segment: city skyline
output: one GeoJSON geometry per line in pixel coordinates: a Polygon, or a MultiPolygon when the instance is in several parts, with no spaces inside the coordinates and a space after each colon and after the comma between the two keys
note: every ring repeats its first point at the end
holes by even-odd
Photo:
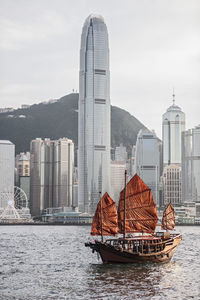
{"type": "Polygon", "coordinates": [[[0,96],[2,100],[1,107],[9,106],[18,107],[24,103],[30,104],[60,97],[69,93],[73,89],[78,90],[79,40],[81,29],[79,25],[83,23],[86,16],[93,12],[104,16],[109,31],[111,55],[111,104],[127,110],[150,129],[155,129],[158,136],[161,137],[161,116],[172,103],[172,91],[174,86],[176,97],[176,103],[186,114],[186,129],[199,125],[198,106],[200,91],[198,83],[200,73],[198,53],[200,49],[199,32],[199,23],[200,3],[194,0],[190,1],[127,1],[125,6],[121,3],[114,1],[86,1],[77,5],[78,2],[70,3],[60,0],[58,5],[51,1],[35,1],[28,4],[23,0],[17,4],[13,1],[1,1],[1,23],[2,37],[0,46],[1,62],[2,67],[0,80],[1,86],[0,96]],[[119,19],[124,21],[119,23],[119,19]]]}

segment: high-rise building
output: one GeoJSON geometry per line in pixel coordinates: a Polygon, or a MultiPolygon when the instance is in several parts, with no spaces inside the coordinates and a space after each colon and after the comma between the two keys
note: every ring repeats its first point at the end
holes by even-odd
{"type": "Polygon", "coordinates": [[[118,204],[120,193],[121,191],[124,187],[125,178],[126,162],[124,161],[111,161],[111,166],[110,164],[111,170],[111,190],[110,195],[113,200],[118,204]]]}
{"type": "Polygon", "coordinates": [[[16,173],[15,176],[15,185],[22,189],[26,195],[28,203],[28,207],[30,208],[30,152],[25,152],[27,153],[22,152],[21,153],[16,155],[15,162],[16,173]]]}
{"type": "Polygon", "coordinates": [[[21,152],[20,154],[16,155],[15,161],[16,173],[16,184],[19,185],[20,177],[29,176],[30,176],[30,152],[25,152],[27,153],[21,152]]]}
{"type": "Polygon", "coordinates": [[[171,105],[163,115],[162,120],[163,149],[163,201],[166,206],[170,201],[174,204],[177,204],[181,202],[181,157],[182,156],[181,141],[182,133],[185,129],[185,115],[179,106],[175,105],[175,96],[173,93],[173,105],[171,105]]]}
{"type": "Polygon", "coordinates": [[[178,165],[174,165],[170,164],[172,165],[167,165],[164,167],[162,179],[163,179],[163,199],[165,207],[169,202],[170,204],[170,201],[173,205],[180,204],[181,202],[182,197],[181,196],[181,167],[178,165]]]}
{"type": "Polygon", "coordinates": [[[127,159],[126,164],[127,173],[129,177],[130,178],[131,178],[135,175],[136,171],[136,160],[135,162],[136,156],[136,148],[135,144],[132,148],[131,155],[131,157],[127,159]]]}
{"type": "Polygon", "coordinates": [[[74,163],[74,145],[72,141],[66,138],[53,141],[49,139],[41,139],[39,138],[31,142],[31,170],[30,193],[30,198],[31,214],[35,216],[40,215],[43,209],[55,207],[56,208],[60,207],[63,208],[72,206],[72,190],[73,180],[72,182],[74,163]]]}
{"type": "Polygon", "coordinates": [[[176,105],[175,104],[175,95],[173,95],[173,105],[171,106],[167,109],[166,113],[163,114],[162,120],[162,124],[163,146],[163,162],[164,166],[172,164],[181,164],[181,135],[182,133],[185,129],[185,116],[184,112],[182,112],[180,107],[176,105]]]}
{"type": "Polygon", "coordinates": [[[38,216],[45,207],[47,203],[44,203],[44,196],[45,176],[44,165],[45,161],[47,144],[47,140],[43,141],[40,137],[36,139],[31,141],[30,152],[31,153],[30,160],[30,204],[31,214],[34,216],[38,216]]]}
{"type": "MultiPolygon", "coordinates": [[[[56,202],[56,207],[72,207],[72,188],[73,184],[74,162],[74,145],[72,141],[66,138],[62,138],[57,141],[54,142],[54,162],[53,160],[54,168],[54,180],[56,179],[56,185],[54,181],[53,187],[55,191],[55,197],[53,200],[53,204],[55,200],[56,202]]],[[[55,207],[54,203],[52,207],[55,207]]]]}
{"type": "Polygon", "coordinates": [[[95,213],[96,205],[99,200],[99,192],[110,192],[110,82],[109,59],[109,55],[108,34],[106,25],[103,18],[98,15],[90,15],[85,22],[82,30],[80,56],[79,95],[79,114],[78,137],[78,192],[79,210],[83,212],[95,213]]]}
{"type": "Polygon", "coordinates": [[[160,186],[161,166],[160,141],[154,132],[146,129],[141,129],[138,134],[136,144],[136,158],[135,160],[136,172],[147,185],[151,188],[154,199],[157,205],[160,205],[160,201],[159,197],[160,191],[160,186]]]}
{"type": "MultiPolygon", "coordinates": [[[[18,185],[20,189],[22,189],[26,195],[28,204],[27,205],[30,210],[30,176],[20,176],[19,179],[18,185]]],[[[30,214],[30,211],[29,212],[30,214]]]]}
{"type": "Polygon", "coordinates": [[[11,142],[7,140],[0,140],[0,210],[6,208],[8,204],[8,201],[14,199],[14,172],[15,166],[14,162],[15,154],[15,145],[11,142]]]}
{"type": "Polygon", "coordinates": [[[116,147],[115,152],[115,161],[126,161],[127,159],[127,154],[126,147],[123,146],[123,144],[120,144],[120,146],[116,147]]]}
{"type": "Polygon", "coordinates": [[[192,129],[187,130],[182,133],[182,201],[185,202],[200,202],[200,125],[192,129]]]}

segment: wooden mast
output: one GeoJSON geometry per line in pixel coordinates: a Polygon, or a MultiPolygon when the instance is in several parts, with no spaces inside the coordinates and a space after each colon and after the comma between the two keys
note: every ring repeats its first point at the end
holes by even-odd
{"type": "Polygon", "coordinates": [[[102,213],[102,201],[101,192],[99,192],[100,202],[100,213],[101,227],[101,241],[103,244],[103,223],[102,216],[103,218],[102,213]]]}
{"type": "Polygon", "coordinates": [[[125,170],[125,181],[124,196],[124,213],[123,228],[124,230],[123,235],[124,240],[126,236],[126,227],[125,229],[126,221],[126,180],[127,170],[125,170]]]}

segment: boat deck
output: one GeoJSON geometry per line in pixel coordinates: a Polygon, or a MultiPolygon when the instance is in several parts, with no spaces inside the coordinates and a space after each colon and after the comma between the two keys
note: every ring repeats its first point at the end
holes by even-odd
{"type": "Polygon", "coordinates": [[[104,263],[113,262],[142,262],[146,261],[161,262],[165,262],[170,260],[175,250],[175,248],[179,245],[182,238],[180,234],[170,234],[167,238],[163,236],[139,236],[123,238],[108,239],[103,242],[98,241],[87,243],[84,245],[99,253],[104,263]]]}
{"type": "Polygon", "coordinates": [[[106,242],[112,242],[116,241],[120,242],[124,242],[139,241],[148,241],[157,242],[165,240],[172,238],[176,238],[180,236],[180,234],[174,234],[170,233],[170,234],[165,236],[162,232],[160,233],[159,231],[158,235],[144,235],[131,237],[121,238],[117,238],[107,239],[106,242]]]}

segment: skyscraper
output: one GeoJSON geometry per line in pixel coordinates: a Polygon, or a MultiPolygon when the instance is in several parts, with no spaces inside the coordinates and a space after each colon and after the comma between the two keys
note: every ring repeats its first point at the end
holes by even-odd
{"type": "Polygon", "coordinates": [[[157,205],[160,205],[159,196],[160,187],[161,165],[161,143],[153,130],[152,132],[147,129],[141,129],[137,135],[136,148],[136,158],[135,160],[136,172],[147,185],[151,188],[153,195],[155,201],[157,205]]]}
{"type": "Polygon", "coordinates": [[[111,190],[110,195],[115,202],[117,204],[118,204],[120,193],[124,186],[125,177],[126,163],[125,161],[111,161],[111,190]]]}
{"type": "Polygon", "coordinates": [[[16,176],[15,181],[18,186],[20,179],[20,177],[30,176],[30,152],[25,152],[27,153],[21,152],[20,154],[16,155],[15,162],[16,172],[16,176]]]}
{"type": "Polygon", "coordinates": [[[13,143],[7,140],[0,140],[0,216],[1,214],[1,209],[5,209],[6,208],[8,204],[8,200],[12,200],[14,197],[14,164],[15,146],[13,143]]]}
{"type": "Polygon", "coordinates": [[[185,115],[179,106],[175,105],[175,96],[173,92],[173,105],[171,105],[163,115],[162,125],[163,145],[163,201],[165,205],[171,201],[173,204],[177,204],[181,202],[181,158],[182,154],[181,145],[181,139],[182,133],[185,129],[185,115]]]}
{"type": "Polygon", "coordinates": [[[103,18],[98,15],[90,15],[85,22],[82,30],[80,56],[79,95],[79,115],[78,138],[78,188],[79,210],[85,212],[93,213],[99,200],[99,192],[109,192],[110,188],[110,82],[109,59],[109,55],[108,34],[106,25],[103,18]]]}
{"type": "Polygon", "coordinates": [[[127,159],[127,154],[126,147],[123,146],[123,144],[120,144],[120,146],[116,147],[115,152],[115,161],[126,161],[127,159]]]}
{"type": "Polygon", "coordinates": [[[58,207],[72,207],[72,189],[73,183],[74,161],[74,144],[71,139],[64,138],[62,138],[54,142],[54,163],[53,161],[54,167],[54,178],[53,187],[54,191],[53,206],[58,207]]]}
{"type": "Polygon", "coordinates": [[[181,183],[181,168],[179,165],[175,165],[171,164],[172,165],[166,165],[163,171],[163,177],[162,175],[163,185],[163,203],[165,206],[169,203],[171,202],[173,205],[180,204],[182,200],[181,183]]]}
{"type": "Polygon", "coordinates": [[[164,166],[172,164],[181,164],[181,135],[182,133],[185,129],[185,116],[184,112],[182,112],[180,107],[176,105],[175,104],[175,95],[173,95],[173,105],[168,108],[166,112],[166,113],[163,114],[162,129],[163,139],[163,162],[164,166]]]}
{"type": "Polygon", "coordinates": [[[200,202],[200,125],[199,125],[194,128],[183,132],[182,135],[182,198],[183,202],[200,202]]]}
{"type": "Polygon", "coordinates": [[[63,138],[55,140],[36,138],[38,139],[31,141],[31,177],[30,194],[31,214],[36,216],[41,214],[42,210],[48,208],[58,208],[72,207],[72,193],[74,160],[74,145],[71,139],[63,138]]]}

